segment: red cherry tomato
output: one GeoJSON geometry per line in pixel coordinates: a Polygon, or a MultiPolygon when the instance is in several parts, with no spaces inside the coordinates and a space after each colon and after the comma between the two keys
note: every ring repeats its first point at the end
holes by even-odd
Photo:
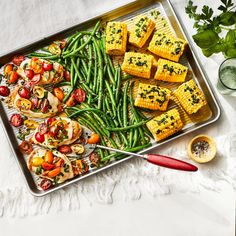
{"type": "Polygon", "coordinates": [[[46,120],[45,121],[46,124],[50,126],[52,123],[52,122],[56,120],[56,118],[52,117],[51,117],[46,120]]]}
{"type": "Polygon", "coordinates": [[[36,142],[37,140],[39,143],[43,143],[45,139],[44,135],[41,135],[38,131],[35,135],[36,142]]]}
{"type": "Polygon", "coordinates": [[[48,179],[42,179],[42,180],[39,185],[43,190],[46,190],[52,186],[52,182],[48,179]]]}
{"type": "Polygon", "coordinates": [[[43,69],[46,71],[51,71],[53,69],[53,65],[50,63],[45,63],[44,61],[43,65],[43,69]]]}
{"type": "Polygon", "coordinates": [[[19,78],[19,76],[16,71],[10,71],[7,75],[7,77],[6,77],[9,84],[13,84],[17,82],[19,78]]]}
{"type": "Polygon", "coordinates": [[[26,88],[26,87],[22,87],[18,90],[18,94],[21,95],[19,96],[23,98],[28,99],[30,98],[31,94],[29,90],[29,89],[26,88]]]}
{"type": "Polygon", "coordinates": [[[43,162],[42,164],[42,168],[45,170],[51,170],[56,166],[54,164],[46,163],[48,162],[43,162]]]}
{"type": "Polygon", "coordinates": [[[10,91],[8,87],[4,86],[0,86],[0,96],[2,96],[7,97],[10,93],[10,91]]]}
{"type": "Polygon", "coordinates": [[[74,91],[74,96],[78,103],[80,103],[84,102],[86,98],[86,94],[84,90],[81,88],[77,89],[74,91]]]}
{"type": "Polygon", "coordinates": [[[22,142],[19,146],[19,147],[21,151],[22,152],[26,154],[30,154],[33,150],[33,147],[31,142],[25,140],[23,141],[22,142]]]}
{"type": "Polygon", "coordinates": [[[34,94],[30,99],[30,100],[32,104],[32,109],[35,110],[33,109],[38,109],[39,105],[39,100],[34,94]]]}
{"type": "Polygon", "coordinates": [[[49,135],[52,137],[56,137],[60,129],[60,127],[56,125],[52,126],[51,126],[49,130],[49,135]]]}
{"type": "Polygon", "coordinates": [[[39,125],[38,130],[39,134],[42,135],[46,134],[49,130],[47,125],[44,123],[43,123],[39,125]]]}
{"type": "Polygon", "coordinates": [[[70,72],[68,71],[64,71],[63,75],[66,80],[70,82],[71,81],[70,72]]]}
{"type": "Polygon", "coordinates": [[[31,80],[34,76],[34,71],[30,69],[26,69],[24,72],[27,78],[29,78],[31,80]]]}
{"type": "Polygon", "coordinates": [[[49,109],[49,100],[45,98],[42,100],[41,107],[42,114],[43,113],[47,113],[49,109]]]}
{"type": "Polygon", "coordinates": [[[26,58],[22,55],[15,55],[12,60],[12,61],[15,65],[20,66],[20,65],[25,59],[26,58]]]}
{"type": "Polygon", "coordinates": [[[63,145],[59,147],[59,152],[64,153],[62,154],[67,154],[72,153],[72,150],[70,146],[68,145],[63,145]]]}
{"type": "Polygon", "coordinates": [[[13,114],[10,118],[10,122],[14,127],[18,127],[22,125],[24,120],[23,119],[20,114],[13,114]]]}

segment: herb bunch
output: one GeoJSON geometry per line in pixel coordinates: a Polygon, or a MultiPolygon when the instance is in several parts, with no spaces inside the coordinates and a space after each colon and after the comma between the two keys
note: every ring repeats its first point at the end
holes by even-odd
{"type": "Polygon", "coordinates": [[[197,6],[193,4],[193,0],[189,0],[188,4],[185,9],[185,10],[189,17],[195,21],[193,27],[197,29],[197,33],[192,36],[196,44],[201,48],[204,55],[208,57],[215,53],[223,53],[225,57],[236,57],[236,12],[234,9],[236,6],[231,0],[221,0],[222,5],[218,7],[220,14],[214,15],[213,9],[208,6],[204,5],[202,9],[201,8],[201,13],[197,13],[197,6]]]}

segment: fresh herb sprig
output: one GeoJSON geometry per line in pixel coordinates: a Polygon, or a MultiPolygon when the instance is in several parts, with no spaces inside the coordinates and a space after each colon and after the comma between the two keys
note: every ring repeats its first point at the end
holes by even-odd
{"type": "Polygon", "coordinates": [[[188,4],[185,9],[185,10],[189,17],[194,20],[194,27],[198,33],[192,36],[196,44],[201,48],[204,55],[208,57],[215,53],[223,53],[225,57],[236,57],[236,12],[234,9],[236,6],[231,0],[221,0],[222,4],[217,8],[221,14],[215,15],[213,9],[208,6],[204,5],[199,14],[197,11],[197,6],[193,4],[193,0],[189,0],[188,4]]]}

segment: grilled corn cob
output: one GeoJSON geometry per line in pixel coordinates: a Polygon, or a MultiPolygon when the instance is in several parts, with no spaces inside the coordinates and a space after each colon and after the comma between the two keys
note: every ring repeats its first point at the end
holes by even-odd
{"type": "Polygon", "coordinates": [[[148,128],[153,135],[156,141],[159,141],[168,137],[172,135],[177,132],[183,128],[183,124],[180,117],[179,113],[177,109],[172,109],[156,117],[151,120],[146,124],[148,128]]]}
{"type": "Polygon", "coordinates": [[[177,62],[179,61],[179,59],[183,53],[186,44],[187,44],[185,40],[177,38],[177,37],[168,34],[157,32],[156,31],[149,45],[148,50],[157,55],[164,58],[177,62]]]}
{"type": "Polygon", "coordinates": [[[174,92],[174,94],[177,98],[182,106],[186,111],[188,114],[192,114],[197,112],[200,108],[207,104],[207,102],[203,94],[196,84],[193,80],[191,80],[189,81],[184,83],[177,88],[174,92]]]}
{"type": "Polygon", "coordinates": [[[157,70],[154,78],[158,80],[170,82],[184,82],[187,74],[188,68],[178,63],[173,62],[168,60],[163,59],[159,59],[157,63],[157,70]]]}
{"type": "Polygon", "coordinates": [[[117,22],[109,22],[106,27],[106,53],[112,55],[122,55],[126,52],[127,34],[127,26],[125,23],[117,22]]]}
{"type": "Polygon", "coordinates": [[[146,108],[153,110],[158,110],[165,111],[167,108],[170,97],[171,92],[169,89],[163,88],[153,85],[149,84],[139,83],[139,85],[136,98],[135,101],[135,106],[146,108]]]}
{"type": "Polygon", "coordinates": [[[152,20],[145,16],[141,15],[135,19],[134,24],[131,30],[130,31],[129,39],[129,43],[134,45],[137,47],[141,48],[146,42],[153,31],[155,27],[155,24],[152,20]]]}
{"type": "Polygon", "coordinates": [[[153,63],[153,57],[154,56],[145,54],[132,52],[126,52],[122,66],[122,70],[129,74],[145,78],[150,78],[152,65],[153,63]]]}

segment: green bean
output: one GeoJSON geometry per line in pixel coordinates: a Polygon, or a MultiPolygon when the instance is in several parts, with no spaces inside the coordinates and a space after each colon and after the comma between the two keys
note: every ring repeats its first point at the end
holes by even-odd
{"type": "Polygon", "coordinates": [[[59,82],[59,83],[54,85],[54,87],[68,86],[72,85],[71,84],[70,82],[66,81],[61,81],[63,82],[59,82]]]}
{"type": "Polygon", "coordinates": [[[109,84],[105,79],[105,84],[107,88],[108,92],[108,93],[110,96],[111,101],[112,105],[113,115],[116,116],[116,103],[111,89],[109,84]]]}
{"type": "Polygon", "coordinates": [[[125,127],[127,126],[128,118],[128,111],[127,98],[127,94],[129,83],[127,82],[124,87],[123,102],[123,126],[125,127]]]}
{"type": "Polygon", "coordinates": [[[117,76],[116,87],[115,100],[118,101],[119,97],[121,84],[120,75],[120,67],[118,67],[116,71],[117,76]]]}
{"type": "MultiPolygon", "coordinates": [[[[134,128],[133,142],[134,143],[130,146],[135,147],[138,141],[138,135],[139,133],[137,127],[135,130],[134,128]]],[[[139,126],[139,128],[140,128],[140,127],[139,126]]]]}
{"type": "Polygon", "coordinates": [[[86,108],[79,110],[79,109],[73,113],[71,115],[70,113],[68,117],[70,118],[84,112],[89,111],[97,111],[97,109],[95,108],[86,108]]]}
{"type": "Polygon", "coordinates": [[[31,53],[26,56],[30,58],[32,57],[36,57],[44,59],[57,59],[60,57],[58,55],[54,55],[46,54],[38,53],[34,52],[36,53],[31,53]]]}
{"type": "Polygon", "coordinates": [[[124,127],[120,127],[114,128],[110,127],[106,127],[107,130],[112,131],[122,131],[129,130],[135,128],[136,128],[145,124],[150,120],[145,120],[140,122],[124,127]]]}
{"type": "Polygon", "coordinates": [[[72,86],[68,91],[66,95],[63,100],[63,102],[66,102],[73,90],[72,86]]]}
{"type": "Polygon", "coordinates": [[[89,51],[89,57],[88,70],[86,82],[88,84],[90,81],[92,68],[93,64],[92,55],[92,48],[91,44],[89,44],[89,48],[88,53],[89,51]]]}

